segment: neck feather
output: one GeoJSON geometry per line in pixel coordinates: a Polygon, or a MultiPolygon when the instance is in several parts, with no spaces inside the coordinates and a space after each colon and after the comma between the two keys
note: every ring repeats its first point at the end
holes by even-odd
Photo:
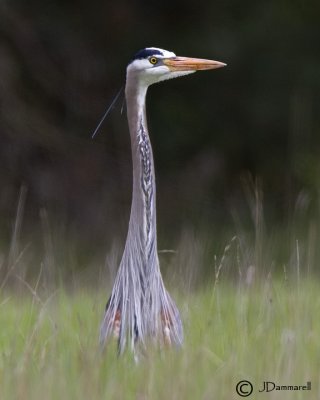
{"type": "Polygon", "coordinates": [[[147,90],[147,87],[131,86],[127,84],[126,89],[127,115],[131,139],[133,172],[133,188],[131,213],[129,227],[129,232],[139,235],[143,246],[147,252],[156,245],[156,189],[155,182],[154,165],[152,149],[147,127],[145,103],[147,90]],[[143,221],[143,225],[141,227],[141,221],[143,221]]]}

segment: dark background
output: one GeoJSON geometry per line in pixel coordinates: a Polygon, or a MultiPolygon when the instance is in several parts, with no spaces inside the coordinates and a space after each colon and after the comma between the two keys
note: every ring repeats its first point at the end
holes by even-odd
{"type": "MultiPolygon", "coordinates": [[[[148,46],[162,47],[181,55],[215,59],[229,64],[225,69],[201,73],[150,87],[148,99],[148,117],[156,164],[159,235],[160,248],[174,248],[182,232],[190,227],[196,235],[212,235],[212,241],[220,245],[239,230],[257,232],[257,208],[262,212],[266,236],[299,226],[298,232],[306,232],[318,217],[319,198],[320,146],[320,5],[319,1],[189,1],[59,1],[11,1],[0,2],[0,242],[1,260],[5,264],[25,250],[31,260],[39,253],[40,260],[51,251],[61,268],[80,268],[104,257],[111,247],[124,244],[131,202],[131,155],[125,109],[121,114],[122,98],[107,119],[95,140],[89,138],[106,108],[125,81],[125,66],[135,51],[148,46]]],[[[37,269],[39,260],[31,264],[37,269]]],[[[316,225],[313,237],[318,238],[316,225]]]]}

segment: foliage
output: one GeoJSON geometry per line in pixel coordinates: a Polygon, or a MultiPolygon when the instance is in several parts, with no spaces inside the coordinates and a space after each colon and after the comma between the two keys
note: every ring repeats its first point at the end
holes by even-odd
{"type": "MultiPolygon", "coordinates": [[[[159,219],[165,227],[182,227],[181,222],[198,214],[206,224],[222,227],[234,223],[231,213],[234,206],[245,219],[242,207],[244,196],[242,180],[249,173],[261,179],[266,199],[266,210],[270,223],[287,225],[295,211],[297,202],[303,198],[307,214],[318,218],[319,126],[319,54],[317,44],[319,12],[319,2],[281,1],[258,2],[233,0],[228,2],[154,1],[84,2],[47,2],[14,0],[0,2],[0,49],[1,53],[0,176],[1,191],[0,202],[0,246],[6,247],[11,239],[11,225],[21,184],[28,188],[24,218],[26,241],[35,242],[41,234],[42,210],[48,213],[48,220],[58,221],[57,234],[80,244],[79,249],[93,242],[100,248],[115,235],[125,235],[130,199],[131,173],[129,141],[125,114],[120,115],[121,102],[108,119],[96,141],[90,140],[90,135],[107,105],[124,82],[126,63],[138,48],[154,45],[174,50],[179,54],[219,59],[229,65],[225,69],[163,84],[151,89],[148,104],[150,127],[156,160],[159,202],[159,219]]],[[[88,246],[87,251],[96,251],[95,247],[88,246]]]]}
{"type": "MultiPolygon", "coordinates": [[[[273,381],[282,385],[303,385],[308,381],[312,381],[312,391],[307,398],[316,398],[319,391],[319,343],[318,338],[320,305],[317,284],[304,278],[299,282],[282,278],[275,280],[269,278],[259,283],[230,285],[225,280],[207,285],[206,291],[181,295],[179,301],[183,314],[186,336],[183,350],[152,351],[136,365],[129,354],[117,360],[115,345],[111,344],[105,353],[101,353],[98,347],[98,329],[102,314],[105,297],[103,293],[79,290],[72,294],[63,289],[50,293],[16,296],[11,292],[2,292],[0,322],[2,327],[0,335],[0,360],[1,398],[25,400],[30,399],[119,399],[188,399],[237,398],[235,387],[238,380],[247,379],[253,383],[256,395],[264,380],[273,381]]],[[[268,399],[303,399],[306,394],[301,392],[271,392],[268,399]]]]}

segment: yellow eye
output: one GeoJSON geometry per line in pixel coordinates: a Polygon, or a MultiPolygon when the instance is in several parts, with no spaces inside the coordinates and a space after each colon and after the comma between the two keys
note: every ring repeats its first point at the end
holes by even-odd
{"type": "Polygon", "coordinates": [[[158,59],[155,57],[150,57],[149,60],[150,63],[154,65],[158,62],[158,59]]]}

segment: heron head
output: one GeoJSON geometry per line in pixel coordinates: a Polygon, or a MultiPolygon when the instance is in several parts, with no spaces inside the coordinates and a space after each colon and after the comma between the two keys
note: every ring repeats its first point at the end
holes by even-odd
{"type": "Polygon", "coordinates": [[[135,78],[141,84],[147,86],[165,80],[189,74],[201,70],[217,69],[225,66],[226,64],[217,61],[186,57],[178,57],[172,52],[158,48],[150,47],[141,50],[137,52],[130,62],[127,68],[127,77],[135,78]]]}

